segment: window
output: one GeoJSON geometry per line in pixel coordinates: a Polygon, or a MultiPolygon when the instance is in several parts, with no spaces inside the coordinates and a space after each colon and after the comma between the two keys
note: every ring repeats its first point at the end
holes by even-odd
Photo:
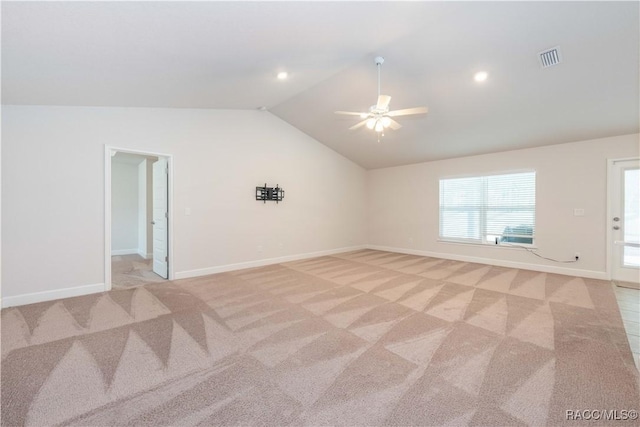
{"type": "Polygon", "coordinates": [[[499,242],[508,242],[520,244],[533,244],[535,225],[535,172],[520,173],[449,179],[440,179],[440,214],[439,235],[441,240],[488,244],[499,242]]]}

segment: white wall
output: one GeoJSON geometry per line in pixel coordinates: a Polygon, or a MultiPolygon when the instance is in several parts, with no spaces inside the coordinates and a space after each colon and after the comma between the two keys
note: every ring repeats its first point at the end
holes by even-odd
{"type": "Polygon", "coordinates": [[[606,159],[639,156],[638,135],[634,135],[366,171],[269,113],[256,111],[77,107],[2,106],[2,229],[2,292],[4,306],[102,289],[104,278],[104,145],[174,155],[174,264],[177,277],[201,274],[229,265],[363,245],[368,244],[453,258],[473,258],[496,264],[508,263],[534,269],[553,268],[557,266],[515,249],[438,243],[438,178],[532,168],[537,171],[537,246],[543,255],[565,259],[580,251],[581,262],[569,265],[578,275],[603,275],[606,267],[606,159]],[[283,204],[255,202],[254,187],[265,183],[282,185],[287,193],[283,204]],[[573,208],[585,208],[585,217],[573,217],[573,208]]]}
{"type": "Polygon", "coordinates": [[[491,264],[515,266],[552,272],[557,268],[569,268],[573,274],[589,277],[604,277],[606,269],[607,158],[637,157],[639,153],[638,134],[587,141],[424,163],[406,166],[368,171],[368,229],[369,243],[374,246],[396,248],[409,252],[429,254],[452,259],[475,259],[491,264]],[[560,264],[543,260],[519,249],[491,246],[464,245],[438,242],[439,218],[439,178],[502,172],[532,168],[537,171],[536,242],[539,253],[547,257],[568,260],[573,259],[575,253],[580,252],[580,261],[574,264],[560,264]],[[576,218],[573,214],[573,208],[584,208],[585,216],[576,218]]]}
{"type": "Polygon", "coordinates": [[[136,253],[138,252],[139,206],[139,188],[138,165],[131,163],[120,162],[114,156],[112,159],[112,233],[112,254],[117,255],[136,253]]]}
{"type": "Polygon", "coordinates": [[[200,274],[213,267],[285,256],[332,250],[366,243],[365,193],[366,173],[363,169],[267,112],[227,110],[23,106],[2,106],[3,259],[3,305],[27,301],[20,295],[52,291],[46,297],[60,297],[59,289],[95,289],[104,282],[104,145],[169,154],[174,156],[174,245],[174,266],[177,277],[200,274]],[[283,203],[255,201],[255,186],[265,184],[280,184],[287,192],[283,203]],[[191,208],[191,216],[184,215],[186,207],[191,208]]]}

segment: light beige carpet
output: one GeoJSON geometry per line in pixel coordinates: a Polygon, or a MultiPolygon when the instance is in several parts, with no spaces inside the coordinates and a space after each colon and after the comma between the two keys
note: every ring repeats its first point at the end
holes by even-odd
{"type": "MultiPolygon", "coordinates": [[[[91,426],[122,425],[554,425],[602,425],[607,423],[566,421],[566,410],[638,410],[640,398],[637,374],[610,283],[600,281],[368,250],[202,277],[2,310],[2,425],[68,425],[91,426]]],[[[615,425],[638,425],[638,421],[617,421],[615,425]]]]}
{"type": "Polygon", "coordinates": [[[127,288],[139,286],[147,284],[163,282],[166,280],[152,271],[152,259],[146,259],[136,254],[130,254],[128,255],[117,255],[111,257],[112,275],[112,286],[114,289],[127,288]]]}

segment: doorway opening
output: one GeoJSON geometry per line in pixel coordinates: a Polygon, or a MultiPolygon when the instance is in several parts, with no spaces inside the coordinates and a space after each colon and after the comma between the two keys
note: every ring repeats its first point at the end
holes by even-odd
{"type": "Polygon", "coordinates": [[[171,171],[172,159],[171,155],[116,148],[107,146],[105,150],[105,290],[129,288],[173,279],[172,256],[172,228],[170,224],[172,181],[171,171]]]}

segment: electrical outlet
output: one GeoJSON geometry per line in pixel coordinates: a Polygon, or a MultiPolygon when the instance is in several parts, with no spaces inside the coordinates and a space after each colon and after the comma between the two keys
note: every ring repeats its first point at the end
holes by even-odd
{"type": "Polygon", "coordinates": [[[262,245],[258,245],[257,248],[257,252],[261,253],[263,251],[263,247],[262,245]]]}

